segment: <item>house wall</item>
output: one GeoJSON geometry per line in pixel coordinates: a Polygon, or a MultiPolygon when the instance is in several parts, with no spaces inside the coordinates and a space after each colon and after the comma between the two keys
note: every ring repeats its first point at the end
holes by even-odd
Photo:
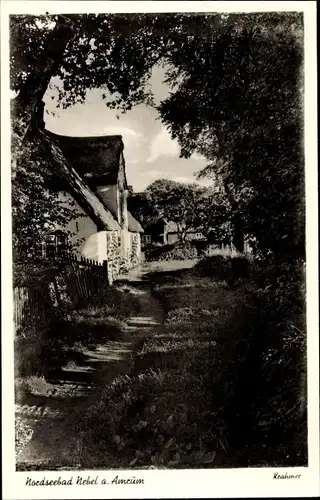
{"type": "Polygon", "coordinates": [[[121,218],[120,207],[120,203],[119,190],[117,185],[102,186],[98,186],[96,189],[102,200],[106,205],[116,216],[118,222],[120,223],[121,218]]]}
{"type": "Polygon", "coordinates": [[[137,246],[136,255],[139,260],[141,259],[141,237],[140,233],[134,233],[134,237],[135,237],[137,242],[137,246]]]}
{"type": "Polygon", "coordinates": [[[106,205],[112,212],[117,214],[117,219],[120,224],[123,228],[119,234],[121,238],[121,249],[120,247],[121,256],[125,259],[129,259],[131,248],[131,243],[130,234],[128,230],[128,224],[127,211],[126,198],[122,195],[126,194],[120,189],[122,189],[121,184],[122,181],[118,181],[118,184],[107,186],[101,186],[97,187],[97,191],[100,197],[106,205]]]}
{"type": "Polygon", "coordinates": [[[124,229],[122,229],[121,234],[121,256],[125,259],[130,259],[131,249],[131,234],[128,230],[124,229]]]}
{"type": "MultiPolygon", "coordinates": [[[[198,241],[205,240],[205,237],[199,232],[191,232],[186,234],[186,241],[198,241]],[[197,236],[200,235],[202,236],[197,236]]],[[[179,238],[178,233],[167,233],[167,238],[168,244],[172,244],[177,242],[180,241],[179,238]]]]}
{"type": "Polygon", "coordinates": [[[135,267],[141,260],[142,255],[141,254],[141,240],[140,233],[135,233],[131,232],[130,234],[131,246],[130,259],[132,268],[133,267],[135,267]]]}
{"type": "Polygon", "coordinates": [[[193,241],[195,240],[199,241],[204,240],[206,239],[203,234],[199,231],[200,232],[191,232],[187,234],[187,238],[189,241],[193,241]]]}
{"type": "Polygon", "coordinates": [[[118,191],[117,196],[120,213],[120,217],[119,222],[121,226],[124,230],[128,230],[128,221],[127,198],[128,193],[127,188],[127,184],[125,174],[125,167],[123,154],[121,154],[119,168],[117,185],[118,191]]]}
{"type": "Polygon", "coordinates": [[[96,188],[97,192],[102,200],[112,213],[116,216],[117,220],[123,229],[128,230],[128,223],[127,200],[127,191],[123,189],[124,176],[123,172],[119,177],[117,184],[106,186],[99,186],[96,188]]]}
{"type": "Polygon", "coordinates": [[[167,233],[167,242],[168,244],[172,244],[178,242],[179,240],[178,234],[176,233],[167,233]]]}
{"type": "Polygon", "coordinates": [[[77,211],[77,216],[69,222],[67,226],[62,227],[57,224],[57,229],[70,232],[69,240],[73,246],[73,253],[79,257],[83,256],[83,257],[97,261],[101,261],[101,249],[99,249],[99,235],[96,224],[91,219],[74,199],[70,193],[60,192],[59,195],[59,200],[66,208],[70,208],[77,211]]]}
{"type": "Polygon", "coordinates": [[[120,208],[121,217],[121,221],[120,223],[124,230],[128,230],[128,220],[127,201],[127,191],[123,191],[119,190],[120,208]]]}

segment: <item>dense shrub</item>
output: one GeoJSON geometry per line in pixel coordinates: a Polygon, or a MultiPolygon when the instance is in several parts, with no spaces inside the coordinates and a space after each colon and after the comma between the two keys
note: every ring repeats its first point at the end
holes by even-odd
{"type": "Polygon", "coordinates": [[[198,262],[195,267],[195,272],[201,276],[215,277],[219,279],[225,279],[229,276],[230,270],[230,258],[220,255],[216,255],[209,257],[205,257],[198,262]]]}
{"type": "Polygon", "coordinates": [[[250,302],[245,303],[241,309],[231,316],[225,327],[231,336],[236,335],[242,336],[244,340],[237,345],[236,368],[237,380],[231,382],[235,389],[233,396],[224,410],[224,417],[229,430],[230,440],[234,445],[235,452],[246,448],[246,452],[239,456],[239,461],[244,465],[255,465],[260,448],[260,465],[267,464],[299,465],[306,465],[306,387],[305,383],[306,349],[305,327],[302,310],[298,313],[288,302],[278,300],[271,290],[258,290],[253,290],[250,302]]]}
{"type": "Polygon", "coordinates": [[[216,255],[212,256],[206,257],[199,261],[195,267],[195,271],[198,275],[205,276],[227,281],[232,282],[238,279],[243,279],[247,277],[250,272],[253,273],[254,265],[245,257],[236,257],[224,255],[216,255]]]}
{"type": "MultiPolygon", "coordinates": [[[[218,280],[225,280],[243,294],[242,283],[246,283],[247,293],[240,307],[233,309],[220,326],[220,333],[231,339],[236,339],[235,350],[236,355],[227,361],[227,365],[233,364],[233,368],[225,380],[232,394],[223,410],[224,420],[227,425],[229,440],[239,463],[244,466],[261,464],[277,464],[290,465],[305,464],[307,459],[306,445],[307,441],[306,426],[306,339],[304,266],[293,262],[255,262],[242,266],[243,259],[216,256],[203,259],[195,268],[195,272],[202,276],[211,276],[218,280]],[[240,262],[236,274],[232,265],[235,261],[240,262]]],[[[216,366],[212,375],[214,379],[216,372],[216,366]]]]}
{"type": "Polygon", "coordinates": [[[46,380],[44,376],[38,376],[32,375],[15,379],[15,393],[16,401],[20,401],[26,397],[32,395],[49,397],[52,393],[54,389],[54,385],[51,384],[46,380]]]}
{"type": "Polygon", "coordinates": [[[145,252],[145,257],[146,261],[157,261],[178,260],[195,259],[198,255],[198,251],[196,246],[190,242],[186,241],[187,242],[178,242],[174,244],[169,245],[155,246],[151,248],[145,252]]]}

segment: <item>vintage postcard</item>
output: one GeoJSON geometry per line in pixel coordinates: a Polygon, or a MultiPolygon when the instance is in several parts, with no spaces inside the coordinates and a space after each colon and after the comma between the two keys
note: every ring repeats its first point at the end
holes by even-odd
{"type": "Polygon", "coordinates": [[[2,238],[3,488],[5,499],[160,498],[315,497],[319,495],[319,415],[318,262],[316,36],[316,2],[157,2],[1,1],[2,238]]]}

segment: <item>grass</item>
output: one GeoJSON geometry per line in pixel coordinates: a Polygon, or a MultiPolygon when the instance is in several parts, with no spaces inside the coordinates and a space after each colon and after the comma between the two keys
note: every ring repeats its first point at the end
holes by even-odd
{"type": "MultiPolygon", "coordinates": [[[[131,376],[120,376],[111,384],[100,389],[94,403],[77,419],[78,461],[83,468],[183,468],[303,466],[307,464],[306,435],[306,354],[303,291],[303,274],[298,267],[285,263],[263,265],[237,258],[216,256],[202,260],[190,269],[178,270],[166,262],[163,271],[156,268],[149,276],[153,295],[164,311],[164,322],[149,334],[138,352],[136,363],[131,376]]],[[[126,290],[115,287],[97,306],[62,313],[49,328],[43,327],[43,336],[39,335],[39,329],[30,330],[25,339],[20,339],[25,367],[24,376],[20,372],[19,387],[26,391],[51,391],[44,374],[44,366],[60,366],[82,349],[117,337],[127,317],[141,312],[140,301],[126,290]]]]}
{"type": "Polygon", "coordinates": [[[54,386],[46,380],[44,376],[38,376],[33,375],[29,376],[23,377],[15,379],[15,392],[16,400],[19,401],[26,397],[31,395],[38,396],[42,396],[49,397],[54,389],[54,386]]]}
{"type": "Polygon", "coordinates": [[[134,467],[145,467],[152,466],[170,468],[210,467],[219,465],[228,449],[223,420],[217,417],[213,426],[213,416],[223,404],[220,398],[212,400],[211,373],[212,364],[221,366],[221,341],[219,337],[219,326],[224,317],[237,307],[241,296],[209,278],[205,280],[186,270],[182,277],[170,272],[165,277],[160,273],[153,277],[153,293],[164,309],[166,316],[160,331],[153,332],[145,341],[140,351],[132,377],[119,378],[113,386],[104,390],[98,404],[92,406],[79,424],[79,433],[81,437],[81,460],[84,467],[134,467]]]}
{"type": "Polygon", "coordinates": [[[306,407],[299,366],[303,368],[303,355],[305,351],[303,317],[298,297],[290,285],[296,281],[289,272],[287,286],[279,290],[279,273],[273,283],[271,270],[258,269],[250,263],[231,263],[226,260],[221,263],[204,261],[191,270],[182,272],[155,272],[151,277],[153,293],[165,312],[164,324],[147,337],[139,353],[132,377],[120,377],[110,386],[103,390],[98,402],[90,407],[83,418],[79,420],[79,460],[84,468],[124,468],[128,467],[193,468],[306,465],[306,407]]]}
{"type": "Polygon", "coordinates": [[[140,312],[140,303],[136,297],[117,286],[106,288],[97,299],[97,305],[79,309],[60,309],[46,322],[27,325],[17,336],[15,340],[15,385],[17,401],[30,394],[37,395],[41,387],[41,395],[46,395],[48,383],[47,378],[52,379],[60,368],[70,363],[77,363],[82,359],[81,354],[84,349],[95,349],[97,345],[121,338],[126,319],[140,312]]]}

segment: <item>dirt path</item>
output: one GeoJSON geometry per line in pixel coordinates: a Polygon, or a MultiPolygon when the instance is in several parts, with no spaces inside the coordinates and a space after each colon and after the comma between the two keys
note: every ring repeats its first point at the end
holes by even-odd
{"type": "Polygon", "coordinates": [[[121,338],[97,346],[93,349],[85,351],[86,361],[85,366],[77,365],[64,368],[65,376],[61,386],[53,390],[51,394],[44,397],[31,396],[24,405],[16,407],[16,415],[32,425],[34,429],[32,437],[17,458],[17,470],[37,470],[81,468],[77,446],[78,438],[75,432],[75,424],[88,407],[96,402],[99,397],[99,391],[109,384],[119,375],[132,373],[137,352],[143,342],[144,337],[161,326],[163,320],[161,308],[151,294],[148,282],[144,278],[150,267],[145,266],[120,279],[120,285],[128,294],[132,293],[138,296],[142,311],[136,316],[131,316],[121,333],[121,338]]]}

